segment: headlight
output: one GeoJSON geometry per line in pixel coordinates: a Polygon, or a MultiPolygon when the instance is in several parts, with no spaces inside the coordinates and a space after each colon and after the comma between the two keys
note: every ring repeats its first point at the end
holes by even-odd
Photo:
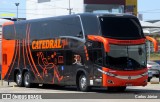
{"type": "Polygon", "coordinates": [[[106,72],[100,69],[97,70],[101,72],[104,74],[109,75],[107,76],[112,76],[113,77],[117,75],[107,72],[106,72]]]}
{"type": "Polygon", "coordinates": [[[106,75],[114,77],[115,76],[117,75],[107,72],[106,71],[106,75]]]}
{"type": "Polygon", "coordinates": [[[148,72],[146,72],[140,75],[144,76],[148,75],[148,72]]]}

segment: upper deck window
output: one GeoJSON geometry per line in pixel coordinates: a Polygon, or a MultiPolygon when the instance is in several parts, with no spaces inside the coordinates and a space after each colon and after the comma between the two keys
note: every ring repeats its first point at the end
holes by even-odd
{"type": "Polygon", "coordinates": [[[102,33],[102,36],[110,38],[121,39],[137,39],[142,38],[144,37],[142,29],[138,20],[139,19],[134,18],[124,17],[100,17],[99,19],[100,21],[102,33]]]}

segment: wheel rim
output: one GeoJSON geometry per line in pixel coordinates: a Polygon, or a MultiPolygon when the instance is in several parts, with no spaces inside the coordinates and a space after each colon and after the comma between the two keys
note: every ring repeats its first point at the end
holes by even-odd
{"type": "Polygon", "coordinates": [[[18,74],[16,78],[18,85],[19,83],[20,85],[22,78],[21,74],[18,74]]]}
{"type": "Polygon", "coordinates": [[[81,88],[84,89],[85,89],[87,84],[87,80],[85,76],[83,76],[80,81],[81,88]]]}
{"type": "Polygon", "coordinates": [[[24,81],[25,79],[25,85],[28,86],[29,84],[29,75],[28,74],[26,75],[24,81]]]}

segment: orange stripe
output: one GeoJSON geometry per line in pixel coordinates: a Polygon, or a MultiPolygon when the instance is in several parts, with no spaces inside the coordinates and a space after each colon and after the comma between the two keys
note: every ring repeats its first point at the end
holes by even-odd
{"type": "MultiPolygon", "coordinates": [[[[38,60],[38,65],[40,66],[42,70],[44,69],[39,62],[40,58],[41,55],[39,55],[38,60]]],[[[39,52],[39,54],[42,53],[43,52],[39,52]]]]}
{"type": "Polygon", "coordinates": [[[27,47],[25,46],[26,51],[26,55],[31,68],[37,80],[39,80],[36,75],[35,71],[34,71],[31,63],[29,57],[27,47]]]}
{"type": "Polygon", "coordinates": [[[149,36],[146,36],[146,39],[152,42],[154,46],[154,51],[157,52],[158,50],[158,42],[153,38],[149,36]]]}
{"type": "Polygon", "coordinates": [[[33,65],[41,79],[43,80],[43,79],[38,70],[36,66],[32,57],[32,56],[30,48],[30,38],[29,40],[30,36],[29,38],[30,31],[30,27],[29,25],[28,35],[27,33],[28,45],[28,49],[31,60],[31,61],[33,64],[33,65]]]}
{"type": "Polygon", "coordinates": [[[12,21],[8,22],[6,22],[1,26],[5,26],[12,25],[15,23],[12,21]]]}
{"type": "Polygon", "coordinates": [[[24,48],[25,50],[24,46],[25,48],[25,41],[24,38],[22,42],[23,44],[23,53],[24,65],[26,69],[26,64],[25,57],[24,48]]]}
{"type": "Polygon", "coordinates": [[[15,46],[17,47],[15,47],[15,57],[14,57],[12,65],[7,78],[7,81],[9,77],[15,63],[15,61],[17,57],[18,50],[17,46],[18,42],[16,40],[16,44],[15,46]]]}
{"type": "Polygon", "coordinates": [[[19,69],[20,59],[20,40],[18,40],[18,67],[19,69]]]}
{"type": "Polygon", "coordinates": [[[14,59],[16,56],[15,57],[16,45],[16,41],[14,40],[6,40],[2,38],[2,62],[3,60],[2,67],[2,76],[3,80],[6,75],[6,79],[8,77],[7,74],[9,75],[12,68],[12,64],[14,59]],[[7,58],[8,59],[4,59],[3,56],[4,54],[8,56],[6,56],[7,58]],[[7,63],[4,63],[4,61],[7,61],[7,63]]]}
{"type": "Polygon", "coordinates": [[[86,60],[89,60],[87,48],[85,45],[84,48],[86,56],[86,60]]]}
{"type": "MultiPolygon", "coordinates": [[[[15,63],[17,57],[18,49],[16,45],[18,45],[18,42],[16,40],[15,44],[16,42],[15,48],[15,52],[16,52],[14,57],[12,65],[10,70],[8,74],[7,81],[9,77],[15,63]]],[[[5,25],[11,25],[15,23],[13,22],[7,22],[3,25],[7,26],[5,25]]],[[[14,25],[14,35],[16,35],[16,30],[14,25]]]]}
{"type": "MultiPolygon", "coordinates": [[[[33,69],[32,65],[30,61],[28,52],[27,47],[27,43],[25,39],[25,43],[26,55],[31,68],[37,80],[39,81],[39,80],[36,75],[35,71],[33,69]]],[[[27,36],[28,30],[28,26],[27,24],[26,36],[27,36]]]]}

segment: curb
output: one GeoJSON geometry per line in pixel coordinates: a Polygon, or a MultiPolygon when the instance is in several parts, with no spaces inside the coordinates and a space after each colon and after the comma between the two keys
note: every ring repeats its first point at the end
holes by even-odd
{"type": "Polygon", "coordinates": [[[160,82],[149,82],[152,84],[160,84],[160,82]]]}
{"type": "Polygon", "coordinates": [[[13,85],[12,87],[17,87],[17,85],[13,85]]]}

